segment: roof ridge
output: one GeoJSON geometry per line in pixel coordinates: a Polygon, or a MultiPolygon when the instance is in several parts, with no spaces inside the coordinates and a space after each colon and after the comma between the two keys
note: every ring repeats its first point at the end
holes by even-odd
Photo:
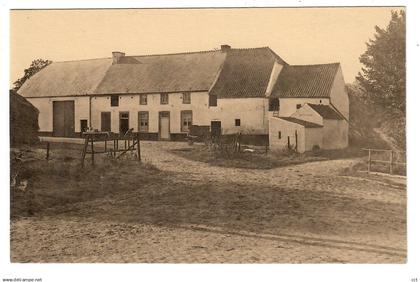
{"type": "Polygon", "coordinates": [[[336,65],[340,65],[340,62],[335,62],[331,63],[327,63],[317,64],[312,64],[296,65],[288,65],[288,67],[303,67],[318,66],[336,65]]]}
{"type": "Polygon", "coordinates": [[[160,56],[177,55],[195,54],[200,53],[204,53],[217,52],[222,50],[220,49],[215,49],[217,50],[212,50],[196,51],[186,52],[172,53],[154,54],[139,55],[135,55],[125,56],[126,57],[145,57],[160,56]]]}
{"type": "Polygon", "coordinates": [[[82,59],[69,60],[61,61],[54,61],[51,63],[60,63],[73,62],[77,62],[88,61],[97,60],[112,59],[111,57],[101,57],[103,58],[98,58],[82,59]]]}

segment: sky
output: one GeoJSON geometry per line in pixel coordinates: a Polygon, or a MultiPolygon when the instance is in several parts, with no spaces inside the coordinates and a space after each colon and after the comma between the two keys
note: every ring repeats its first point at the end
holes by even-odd
{"type": "Polygon", "coordinates": [[[391,7],[364,8],[267,8],[225,9],[149,9],[103,10],[14,10],[10,12],[10,85],[20,77],[33,60],[39,58],[60,61],[110,57],[112,51],[121,51],[129,55],[136,55],[170,53],[210,50],[220,48],[220,44],[227,44],[235,48],[247,48],[268,46],[289,64],[311,64],[340,62],[346,83],[351,83],[360,70],[359,56],[366,50],[366,42],[375,35],[374,26],[386,27],[391,17],[391,7]]]}

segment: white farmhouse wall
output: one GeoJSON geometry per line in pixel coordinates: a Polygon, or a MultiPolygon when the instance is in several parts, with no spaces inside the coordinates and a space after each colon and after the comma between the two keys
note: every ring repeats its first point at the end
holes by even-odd
{"type": "Polygon", "coordinates": [[[325,149],[340,149],[348,147],[348,125],[347,121],[343,120],[336,120],[324,119],[323,133],[323,137],[322,148],[325,149]]]}
{"type": "Polygon", "coordinates": [[[291,117],[303,120],[321,125],[323,124],[323,119],[313,108],[306,104],[301,108],[291,115],[291,117]]]}
{"type": "Polygon", "coordinates": [[[220,120],[222,127],[222,134],[238,133],[241,132],[244,134],[268,134],[268,123],[267,116],[268,102],[266,98],[236,98],[234,99],[218,99],[218,103],[217,107],[211,107],[202,115],[206,116],[203,120],[209,125],[211,120],[220,120]],[[235,119],[240,119],[241,126],[235,126],[235,119]]]}
{"type": "Polygon", "coordinates": [[[331,100],[331,104],[335,106],[339,111],[339,112],[345,116],[348,121],[349,117],[349,100],[347,92],[346,93],[344,78],[342,73],[341,66],[340,66],[335,77],[331,90],[331,95],[330,93],[331,100]]]}
{"type": "Polygon", "coordinates": [[[329,98],[280,98],[279,106],[279,116],[284,117],[288,117],[295,113],[297,109],[297,105],[300,104],[303,106],[305,103],[318,104],[329,105],[330,101],[329,102],[329,98]]]}
{"type": "Polygon", "coordinates": [[[191,104],[183,104],[182,93],[172,93],[168,95],[168,104],[160,104],[160,94],[147,94],[147,105],[140,105],[140,94],[126,95],[119,95],[119,106],[111,107],[111,99],[109,95],[105,96],[96,96],[92,98],[92,127],[96,129],[101,129],[101,112],[111,112],[111,129],[114,133],[119,131],[119,112],[129,112],[129,127],[134,129],[134,131],[138,131],[138,111],[149,111],[149,133],[157,133],[159,129],[159,112],[164,111],[170,112],[170,129],[171,133],[181,133],[181,111],[186,110],[191,110],[193,113],[193,123],[196,124],[201,122],[203,111],[207,110],[208,98],[208,94],[204,92],[198,92],[194,93],[191,93],[191,104]]]}
{"type": "Polygon", "coordinates": [[[75,132],[80,132],[80,120],[83,119],[89,120],[89,97],[79,97],[65,97],[43,98],[27,98],[27,100],[35,106],[39,111],[39,116],[38,120],[40,129],[38,130],[41,132],[53,132],[53,101],[74,101],[75,105],[75,132]]]}
{"type": "Polygon", "coordinates": [[[158,133],[159,129],[159,111],[170,111],[170,133],[181,133],[181,111],[186,110],[192,111],[194,125],[210,125],[212,120],[221,120],[222,128],[224,134],[240,132],[247,134],[267,134],[268,130],[268,125],[266,111],[268,106],[267,98],[218,99],[218,107],[208,107],[208,92],[195,92],[191,94],[191,104],[183,104],[182,93],[170,93],[168,104],[160,104],[160,94],[147,94],[147,105],[140,105],[140,94],[126,95],[120,95],[119,107],[111,107],[110,96],[96,96],[92,98],[92,127],[96,129],[101,129],[101,112],[111,112],[111,129],[114,133],[119,131],[119,112],[129,112],[129,127],[134,129],[134,131],[138,131],[138,111],[149,111],[149,133],[158,133]],[[235,126],[235,119],[241,119],[241,126],[235,126]]]}
{"type": "Polygon", "coordinates": [[[324,146],[322,145],[323,141],[323,128],[305,128],[305,151],[309,151],[313,150],[314,146],[319,146],[317,147],[321,148],[324,146]]]}
{"type": "Polygon", "coordinates": [[[298,147],[297,145],[298,152],[303,153],[306,147],[305,140],[305,128],[301,125],[294,123],[275,117],[271,117],[269,120],[269,142],[270,150],[282,150],[287,149],[289,139],[291,147],[294,147],[296,143],[296,131],[298,138],[298,147]],[[281,132],[281,138],[279,138],[279,132],[281,132]]]}

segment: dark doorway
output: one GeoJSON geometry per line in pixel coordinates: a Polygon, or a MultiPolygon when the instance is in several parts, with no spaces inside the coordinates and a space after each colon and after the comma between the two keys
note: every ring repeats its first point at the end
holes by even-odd
{"type": "Polygon", "coordinates": [[[74,137],[75,133],[74,128],[75,121],[74,116],[74,101],[53,101],[53,136],[60,137],[74,137]]]}
{"type": "Polygon", "coordinates": [[[211,121],[211,135],[214,137],[219,137],[221,134],[221,121],[211,121]]]}
{"type": "Polygon", "coordinates": [[[80,130],[81,134],[84,132],[86,132],[88,127],[87,121],[86,119],[82,119],[81,121],[80,119],[80,130]]]}
{"type": "Polygon", "coordinates": [[[120,112],[119,117],[119,125],[120,133],[124,134],[125,133],[129,130],[129,113],[127,112],[120,112]]]}
{"type": "Polygon", "coordinates": [[[111,130],[111,112],[101,112],[101,131],[106,132],[110,132],[111,130]]]}

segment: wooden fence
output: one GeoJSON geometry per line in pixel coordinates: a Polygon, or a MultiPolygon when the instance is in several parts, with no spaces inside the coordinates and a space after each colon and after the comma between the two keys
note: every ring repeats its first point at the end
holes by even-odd
{"type": "MultiPolygon", "coordinates": [[[[396,174],[396,172],[404,171],[405,175],[406,167],[406,152],[404,151],[389,150],[377,149],[369,149],[367,148],[363,150],[368,152],[367,163],[367,173],[375,172],[379,172],[391,174],[396,174]]],[[[397,173],[398,174],[402,173],[397,173]]]]}

